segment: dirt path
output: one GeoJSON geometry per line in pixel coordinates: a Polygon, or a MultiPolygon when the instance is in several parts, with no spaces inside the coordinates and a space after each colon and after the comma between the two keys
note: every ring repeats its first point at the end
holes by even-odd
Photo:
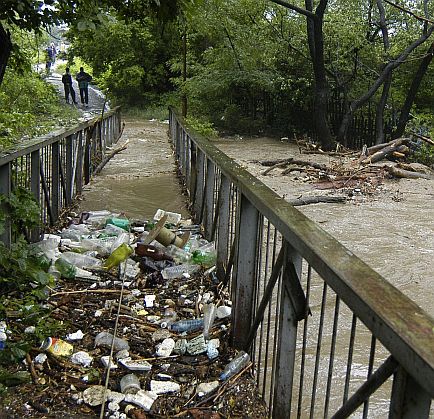
{"type": "MultiPolygon", "coordinates": [[[[322,228],[331,234],[399,289],[420,305],[425,311],[434,317],[434,289],[432,283],[434,268],[434,182],[429,180],[391,179],[378,186],[371,195],[362,196],[345,204],[317,204],[299,207],[299,210],[320,224],[322,228]]],[[[252,161],[270,159],[295,158],[326,163],[337,161],[326,156],[312,155],[300,155],[297,146],[268,138],[238,138],[218,139],[213,143],[266,184],[278,194],[289,199],[301,196],[335,194],[333,190],[318,190],[313,183],[303,180],[304,174],[300,172],[282,176],[282,169],[275,169],[266,176],[260,175],[266,168],[252,161]]],[[[358,188],[355,184],[352,189],[358,188]]]]}

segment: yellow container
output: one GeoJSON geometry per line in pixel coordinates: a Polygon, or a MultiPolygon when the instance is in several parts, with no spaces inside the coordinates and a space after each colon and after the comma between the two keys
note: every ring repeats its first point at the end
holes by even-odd
{"type": "Polygon", "coordinates": [[[73,346],[69,343],[57,338],[47,337],[41,345],[40,349],[51,353],[57,356],[68,356],[72,355],[73,351],[73,346]]]}

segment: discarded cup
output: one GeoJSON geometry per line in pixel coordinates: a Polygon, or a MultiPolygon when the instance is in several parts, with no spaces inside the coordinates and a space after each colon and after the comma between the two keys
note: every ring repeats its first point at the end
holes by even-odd
{"type": "Polygon", "coordinates": [[[140,384],[140,382],[138,378],[135,374],[128,374],[124,376],[123,376],[120,382],[120,385],[121,393],[126,394],[135,394],[141,389],[140,384]]]}

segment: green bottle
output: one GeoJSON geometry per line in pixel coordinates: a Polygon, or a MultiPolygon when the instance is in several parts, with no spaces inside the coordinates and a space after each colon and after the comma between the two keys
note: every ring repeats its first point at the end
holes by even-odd
{"type": "Polygon", "coordinates": [[[55,263],[55,267],[60,273],[62,278],[69,279],[74,279],[76,275],[76,267],[64,259],[60,258],[58,258],[55,263]]]}
{"type": "Polygon", "coordinates": [[[133,249],[128,245],[124,243],[118,247],[114,250],[104,263],[103,267],[108,270],[116,266],[117,266],[124,261],[133,253],[133,249]]]}
{"type": "Polygon", "coordinates": [[[112,224],[123,229],[127,231],[129,231],[130,223],[128,219],[113,217],[106,219],[106,225],[108,224],[112,224]]]}

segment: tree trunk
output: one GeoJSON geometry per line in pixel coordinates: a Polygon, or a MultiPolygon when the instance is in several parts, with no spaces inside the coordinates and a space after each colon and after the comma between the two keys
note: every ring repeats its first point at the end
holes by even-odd
{"type": "Polygon", "coordinates": [[[1,85],[12,49],[12,45],[9,31],[5,30],[0,21],[0,85],[1,85]]]}
{"type": "Polygon", "coordinates": [[[421,62],[409,88],[404,104],[401,110],[400,115],[395,132],[393,133],[392,138],[398,138],[404,134],[405,128],[409,118],[410,111],[415,99],[421,83],[423,79],[434,56],[434,42],[433,42],[421,62]]]}
{"type": "Polygon", "coordinates": [[[387,103],[388,98],[391,84],[392,80],[392,72],[386,78],[384,82],[382,94],[381,98],[377,105],[375,125],[376,125],[376,135],[375,144],[380,144],[385,142],[384,123],[384,113],[385,107],[387,103]]]}

